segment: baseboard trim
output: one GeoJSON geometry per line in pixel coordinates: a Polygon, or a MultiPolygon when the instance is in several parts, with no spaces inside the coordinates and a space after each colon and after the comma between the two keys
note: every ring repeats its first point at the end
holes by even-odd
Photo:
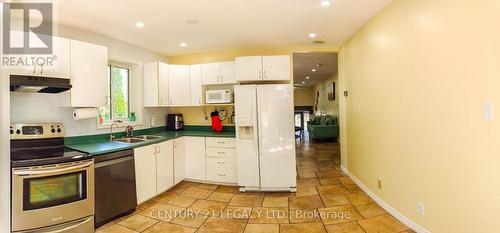
{"type": "Polygon", "coordinates": [[[358,179],[343,166],[341,166],[341,170],[348,176],[367,194],[378,204],[390,214],[408,227],[415,231],[419,233],[430,233],[430,231],[415,223],[393,208],[385,202],[369,189],[358,179]]]}

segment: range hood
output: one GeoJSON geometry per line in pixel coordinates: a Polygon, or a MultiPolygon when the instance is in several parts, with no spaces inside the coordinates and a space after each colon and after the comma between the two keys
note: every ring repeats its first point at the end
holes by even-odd
{"type": "Polygon", "coordinates": [[[13,92],[43,93],[54,93],[52,94],[63,92],[69,90],[72,86],[69,79],[58,78],[48,77],[32,76],[18,75],[10,75],[10,91],[13,92]]]}

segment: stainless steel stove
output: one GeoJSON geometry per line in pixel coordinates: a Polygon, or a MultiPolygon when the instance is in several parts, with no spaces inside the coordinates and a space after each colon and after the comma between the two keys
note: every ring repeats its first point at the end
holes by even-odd
{"type": "Polygon", "coordinates": [[[12,189],[12,232],[54,232],[69,233],[94,232],[94,162],[91,156],[85,153],[69,149],[64,147],[64,125],[57,123],[50,124],[14,124],[10,125],[11,145],[12,189]]]}

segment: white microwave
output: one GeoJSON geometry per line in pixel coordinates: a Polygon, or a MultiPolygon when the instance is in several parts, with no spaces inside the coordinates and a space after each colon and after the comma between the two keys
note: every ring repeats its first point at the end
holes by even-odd
{"type": "Polygon", "coordinates": [[[232,103],[233,101],[233,92],[230,90],[208,90],[204,93],[206,94],[205,99],[207,104],[215,104],[232,103]]]}

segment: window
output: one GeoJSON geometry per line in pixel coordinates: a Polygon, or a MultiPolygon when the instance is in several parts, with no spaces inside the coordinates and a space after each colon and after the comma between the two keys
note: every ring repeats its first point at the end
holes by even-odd
{"type": "Polygon", "coordinates": [[[108,83],[107,106],[103,107],[99,109],[101,119],[105,122],[113,121],[117,120],[128,121],[130,110],[129,86],[130,78],[130,69],[123,66],[116,65],[110,64],[108,67],[107,77],[108,83]]]}

